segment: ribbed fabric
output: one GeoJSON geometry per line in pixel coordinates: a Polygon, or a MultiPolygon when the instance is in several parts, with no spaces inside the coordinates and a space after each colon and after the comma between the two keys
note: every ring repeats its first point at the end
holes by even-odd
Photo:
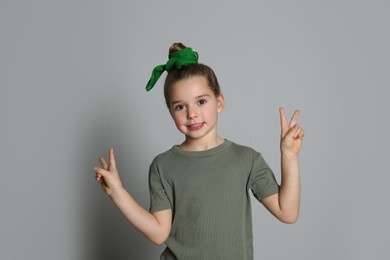
{"type": "Polygon", "coordinates": [[[250,189],[258,201],[278,192],[279,186],[272,171],[264,160],[261,154],[250,148],[226,140],[223,144],[209,150],[197,152],[184,151],[176,146],[156,157],[150,165],[149,179],[150,191],[150,212],[172,208],[174,214],[171,232],[166,242],[167,248],[162,254],[160,259],[198,260],[210,259],[215,260],[253,260],[252,216],[251,218],[250,189]]]}

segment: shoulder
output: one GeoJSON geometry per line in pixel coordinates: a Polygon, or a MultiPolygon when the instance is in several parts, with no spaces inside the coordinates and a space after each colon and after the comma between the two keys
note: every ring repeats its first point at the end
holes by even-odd
{"type": "Polygon", "coordinates": [[[163,169],[169,169],[170,165],[172,165],[174,158],[171,158],[174,156],[171,150],[171,149],[168,150],[163,152],[154,157],[152,161],[149,166],[149,176],[159,176],[160,179],[165,171],[166,173],[167,171],[163,169]]]}
{"type": "Polygon", "coordinates": [[[231,149],[234,153],[245,155],[255,156],[260,154],[260,152],[256,151],[254,148],[244,145],[236,143],[231,141],[232,142],[231,149]]]}
{"type": "Polygon", "coordinates": [[[154,157],[151,164],[158,164],[166,161],[172,159],[172,158],[174,155],[173,151],[172,153],[172,148],[170,148],[170,149],[163,152],[162,152],[154,157]]]}

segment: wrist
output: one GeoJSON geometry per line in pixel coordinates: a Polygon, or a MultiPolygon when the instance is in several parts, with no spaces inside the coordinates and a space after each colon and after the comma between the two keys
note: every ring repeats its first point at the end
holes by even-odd
{"type": "Polygon", "coordinates": [[[298,160],[298,154],[293,153],[289,152],[283,152],[282,150],[281,154],[281,158],[284,159],[291,161],[298,160]]]}
{"type": "Polygon", "coordinates": [[[111,194],[108,195],[114,200],[117,199],[121,197],[127,192],[124,188],[123,186],[119,186],[114,189],[113,188],[111,194]]]}

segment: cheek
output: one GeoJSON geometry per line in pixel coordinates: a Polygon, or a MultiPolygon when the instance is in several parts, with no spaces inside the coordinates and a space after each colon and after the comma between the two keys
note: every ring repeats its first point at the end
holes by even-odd
{"type": "Polygon", "coordinates": [[[183,120],[183,115],[182,115],[179,113],[171,113],[171,115],[176,125],[183,123],[184,119],[183,120]]]}
{"type": "Polygon", "coordinates": [[[217,117],[218,113],[218,111],[216,107],[211,108],[213,109],[209,109],[205,111],[204,116],[208,118],[209,119],[213,119],[217,117]]]}

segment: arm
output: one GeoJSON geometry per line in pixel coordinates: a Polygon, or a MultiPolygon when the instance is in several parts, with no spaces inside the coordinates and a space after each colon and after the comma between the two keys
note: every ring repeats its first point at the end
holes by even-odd
{"type": "Polygon", "coordinates": [[[281,184],[279,192],[262,200],[262,204],[277,218],[282,222],[291,224],[296,222],[299,214],[300,202],[300,172],[298,159],[298,155],[304,136],[304,131],[296,122],[298,118],[300,111],[296,110],[289,124],[287,122],[285,112],[283,108],[280,108],[281,128],[281,184]]]}
{"type": "Polygon", "coordinates": [[[128,192],[124,189],[120,180],[116,165],[113,148],[110,148],[109,155],[110,164],[108,165],[102,157],[99,158],[103,168],[94,167],[94,170],[96,174],[96,179],[101,185],[104,191],[112,200],[127,220],[130,223],[154,243],[159,245],[165,242],[171,230],[172,217],[172,213],[171,209],[164,210],[150,213],[139,205],[128,192]]]}

